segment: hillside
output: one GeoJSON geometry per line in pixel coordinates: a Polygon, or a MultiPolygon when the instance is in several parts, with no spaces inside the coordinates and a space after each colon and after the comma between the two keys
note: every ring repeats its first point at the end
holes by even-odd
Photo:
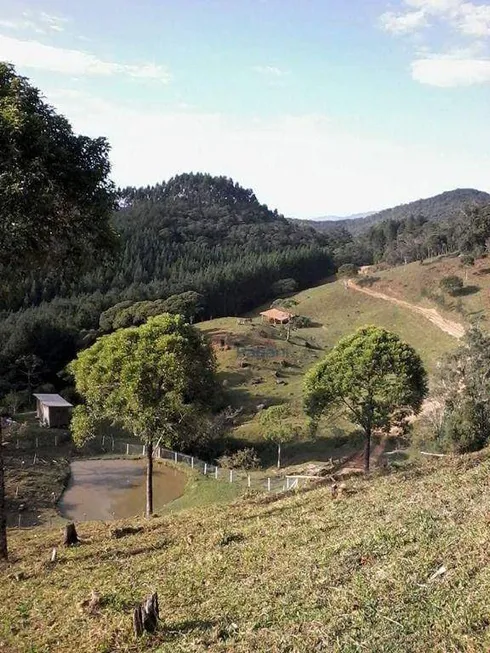
{"type": "Polygon", "coordinates": [[[48,563],[52,547],[60,543],[61,531],[45,529],[11,533],[12,562],[1,570],[4,579],[0,586],[0,641],[9,653],[72,651],[75,640],[79,653],[156,651],[173,653],[195,651],[247,653],[255,651],[409,653],[486,652],[490,649],[489,610],[490,573],[488,566],[490,495],[490,458],[486,454],[428,463],[414,469],[387,472],[371,480],[349,480],[342,496],[334,500],[329,486],[283,496],[252,496],[232,505],[195,509],[148,521],[136,519],[124,524],[143,528],[141,533],[114,540],[107,524],[84,524],[79,530],[84,543],[76,549],[59,549],[57,563],[48,563]],[[136,642],[132,634],[132,607],[154,590],[159,592],[161,624],[157,635],[136,642]],[[87,606],[93,591],[98,597],[92,610],[87,606]]]}
{"type": "MultiPolygon", "coordinates": [[[[290,342],[286,341],[279,328],[263,325],[256,310],[253,324],[239,324],[235,318],[224,318],[198,324],[215,343],[222,378],[228,390],[231,403],[236,407],[244,407],[233,436],[259,447],[263,445],[258,417],[257,406],[287,402],[292,406],[291,426],[305,425],[301,402],[303,377],[307,369],[323,356],[325,349],[333,346],[343,336],[366,324],[375,324],[393,331],[417,349],[431,375],[443,354],[456,346],[457,340],[411,311],[379,299],[375,299],[346,288],[344,282],[332,279],[331,282],[303,291],[290,298],[293,303],[292,310],[297,314],[310,318],[312,326],[293,331],[290,342]]],[[[294,442],[284,447],[285,464],[302,463],[311,460],[341,459],[359,449],[359,441],[353,435],[355,428],[342,417],[326,419],[322,425],[319,439],[294,442]]]]}
{"type": "Polygon", "coordinates": [[[490,263],[487,257],[476,259],[473,266],[464,266],[459,256],[446,256],[427,260],[422,263],[416,262],[386,270],[377,270],[375,266],[370,272],[373,282],[370,288],[425,306],[435,307],[441,314],[465,324],[477,323],[487,330],[490,326],[490,263]],[[443,277],[458,275],[464,282],[463,291],[454,297],[442,291],[439,285],[443,277]]]}
{"type": "Polygon", "coordinates": [[[447,191],[432,197],[411,202],[370,214],[365,217],[322,221],[310,220],[304,222],[321,232],[328,232],[342,227],[347,229],[353,234],[362,234],[372,225],[388,220],[403,220],[413,217],[423,217],[427,220],[436,222],[442,220],[447,220],[457,216],[466,205],[477,204],[481,205],[490,203],[490,194],[474,189],[456,189],[451,191],[447,191]]]}
{"type": "Polygon", "coordinates": [[[49,383],[63,390],[58,374],[74,356],[77,350],[95,340],[102,313],[118,303],[163,300],[192,291],[196,300],[188,318],[205,319],[222,315],[237,315],[277,296],[276,282],[291,278],[296,288],[308,287],[331,274],[334,269],[328,237],[309,228],[293,224],[258,201],[252,191],[241,187],[230,179],[201,174],[189,174],[176,177],[164,184],[143,189],[126,189],[120,192],[120,209],[113,217],[113,226],[120,235],[120,249],[112,259],[104,261],[84,276],[71,280],[55,275],[32,277],[12,290],[0,312],[0,375],[8,384],[0,387],[0,398],[11,389],[24,389],[26,369],[16,363],[34,355],[37,361],[35,385],[49,383]]]}

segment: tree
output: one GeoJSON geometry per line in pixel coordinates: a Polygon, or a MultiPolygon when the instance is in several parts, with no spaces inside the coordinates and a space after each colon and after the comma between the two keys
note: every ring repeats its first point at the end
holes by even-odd
{"type": "Polygon", "coordinates": [[[216,364],[213,350],[200,331],[185,322],[184,317],[166,314],[149,319],[143,326],[123,329],[102,337],[90,348],[81,352],[69,368],[75,378],[76,390],[85,400],[85,405],[75,408],[72,424],[73,438],[79,443],[93,436],[97,424],[106,419],[118,424],[131,432],[145,443],[147,458],[147,492],[146,513],[149,517],[153,511],[153,449],[157,440],[171,446],[185,441],[186,431],[190,430],[197,415],[215,406],[218,398],[218,384],[216,378],[216,364]]]}
{"type": "Polygon", "coordinates": [[[462,265],[465,269],[465,279],[467,282],[468,278],[468,272],[469,268],[474,266],[475,262],[475,260],[473,256],[468,254],[465,254],[460,256],[460,260],[462,265]]]}
{"type": "Polygon", "coordinates": [[[420,357],[411,346],[401,341],[398,336],[386,330],[373,326],[359,328],[354,334],[345,337],[329,352],[323,360],[306,374],[304,386],[304,403],[307,414],[315,419],[334,408],[343,407],[353,423],[361,427],[365,436],[364,469],[369,472],[371,440],[374,431],[388,432],[395,426],[406,427],[408,416],[418,412],[427,393],[427,377],[420,357]]]}
{"type": "Polygon", "coordinates": [[[490,407],[488,400],[490,393],[490,336],[474,326],[466,333],[463,343],[454,351],[446,355],[436,377],[434,396],[437,403],[440,407],[439,417],[435,437],[444,450],[461,453],[478,450],[485,446],[490,440],[490,407]]]}
{"type": "Polygon", "coordinates": [[[442,278],[439,284],[440,288],[444,291],[453,296],[455,296],[459,294],[463,288],[464,284],[462,279],[456,275],[451,275],[442,278]]]}
{"type": "MultiPolygon", "coordinates": [[[[109,220],[114,204],[113,186],[109,179],[110,165],[108,157],[109,145],[104,138],[93,139],[74,134],[68,121],[42,100],[40,93],[23,77],[16,74],[13,66],[0,62],[0,277],[2,281],[0,292],[8,295],[19,280],[35,270],[55,269],[60,262],[64,270],[89,264],[100,251],[112,248],[116,242],[109,220]]],[[[1,420],[0,423],[0,558],[8,559],[5,502],[4,470],[1,420]]]]}
{"type": "Polygon", "coordinates": [[[297,430],[289,424],[283,421],[292,415],[288,404],[282,404],[269,407],[261,412],[259,418],[259,422],[264,428],[263,435],[264,439],[277,445],[277,467],[281,468],[281,446],[297,437],[297,430]]]}

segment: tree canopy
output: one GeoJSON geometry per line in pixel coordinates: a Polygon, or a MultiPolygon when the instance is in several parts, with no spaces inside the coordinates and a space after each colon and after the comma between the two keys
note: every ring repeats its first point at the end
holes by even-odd
{"type": "Polygon", "coordinates": [[[427,377],[420,357],[411,346],[401,341],[397,335],[384,329],[373,326],[359,328],[354,334],[345,337],[329,352],[323,360],[306,374],[304,386],[304,403],[306,412],[312,417],[317,419],[324,413],[334,408],[344,408],[351,421],[362,428],[365,436],[365,471],[369,470],[371,438],[374,431],[388,432],[395,426],[403,426],[410,415],[418,412],[427,393],[427,377]]]}
{"type": "Polygon", "coordinates": [[[193,433],[193,419],[199,412],[215,407],[219,397],[219,387],[215,376],[216,364],[213,351],[200,331],[188,324],[182,316],[166,314],[149,319],[143,326],[117,330],[112,334],[99,338],[93,346],[81,352],[68,368],[75,377],[76,390],[84,399],[85,405],[75,408],[72,426],[74,438],[79,443],[91,437],[98,422],[105,420],[121,425],[143,441],[146,445],[148,457],[148,486],[147,513],[152,513],[151,472],[151,460],[153,447],[157,439],[167,446],[180,448],[193,433]]]}
{"type": "Polygon", "coordinates": [[[32,86],[26,78],[19,76],[10,64],[0,63],[0,213],[0,272],[3,278],[17,274],[21,276],[35,268],[51,268],[57,263],[77,265],[92,259],[96,253],[114,243],[114,232],[109,223],[114,204],[113,186],[109,179],[110,165],[108,155],[110,147],[104,138],[92,138],[74,134],[68,121],[45,102],[37,89],[32,86]]]}

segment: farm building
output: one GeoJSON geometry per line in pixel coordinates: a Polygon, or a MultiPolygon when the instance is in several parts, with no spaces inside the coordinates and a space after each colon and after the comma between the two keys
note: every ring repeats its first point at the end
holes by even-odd
{"type": "Polygon", "coordinates": [[[273,324],[286,324],[292,319],[293,315],[290,313],[273,308],[266,311],[260,313],[264,321],[273,324]]]}
{"type": "Polygon", "coordinates": [[[70,422],[72,405],[58,394],[33,394],[37,401],[36,415],[41,424],[50,427],[67,427],[70,422]]]}

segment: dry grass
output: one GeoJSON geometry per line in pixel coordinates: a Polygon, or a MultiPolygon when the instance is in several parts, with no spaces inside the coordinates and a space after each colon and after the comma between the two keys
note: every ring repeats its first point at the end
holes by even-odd
{"type": "Polygon", "coordinates": [[[130,525],[143,527],[143,532],[119,540],[111,539],[109,524],[86,524],[79,528],[84,545],[70,550],[60,549],[57,563],[48,563],[51,547],[60,544],[61,532],[42,529],[11,533],[12,561],[0,571],[0,649],[12,653],[62,653],[76,648],[79,653],[159,651],[164,652],[232,651],[242,653],[251,651],[413,653],[485,652],[490,649],[489,562],[490,528],[490,456],[484,455],[431,463],[420,468],[384,475],[368,481],[351,479],[344,497],[333,500],[328,486],[282,497],[251,497],[227,506],[195,509],[150,521],[132,520],[130,525]],[[159,592],[162,624],[156,636],[137,642],[132,635],[131,614],[133,605],[155,589],[159,592]],[[93,615],[81,606],[94,589],[100,596],[100,605],[93,615]]]}

